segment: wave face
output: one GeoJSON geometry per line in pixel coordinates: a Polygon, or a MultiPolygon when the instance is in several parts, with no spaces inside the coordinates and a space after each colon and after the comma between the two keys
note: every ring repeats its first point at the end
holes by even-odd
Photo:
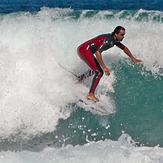
{"type": "MultiPolygon", "coordinates": [[[[163,13],[160,11],[149,11],[145,10],[129,11],[125,10],[121,11],[113,10],[102,11],[88,10],[79,10],[52,8],[51,9],[44,7],[38,13],[20,12],[0,15],[0,29],[1,33],[0,42],[0,115],[0,144],[1,150],[23,150],[39,151],[48,146],[53,147],[52,151],[57,150],[59,158],[62,150],[61,146],[72,144],[71,150],[74,151],[73,146],[78,145],[84,145],[84,149],[83,153],[89,149],[94,147],[98,148],[97,141],[103,146],[102,140],[106,141],[108,146],[113,144],[109,140],[117,140],[124,133],[128,133],[138,145],[154,146],[158,145],[163,146],[162,138],[163,132],[162,126],[163,122],[163,105],[162,101],[163,93],[162,89],[163,85],[162,81],[163,77],[163,62],[162,51],[163,43],[160,35],[163,31],[163,13]],[[117,25],[123,25],[126,29],[126,36],[123,42],[132,52],[135,57],[141,59],[144,63],[133,65],[130,60],[122,51],[115,47],[103,53],[105,64],[113,71],[109,77],[104,76],[99,85],[96,94],[114,110],[114,115],[109,115],[101,116],[87,111],[77,105],[80,96],[86,95],[89,89],[91,79],[87,79],[81,84],[74,82],[75,78],[72,74],[65,70],[60,65],[76,74],[81,74],[89,68],[80,60],[76,53],[77,47],[83,42],[100,34],[105,33],[112,32],[117,25]],[[90,145],[93,140],[95,145],[90,145]]],[[[163,159],[154,153],[154,158],[148,157],[157,161],[163,159]]],[[[127,159],[133,156],[136,162],[137,151],[132,153],[127,159]]],[[[1,152],[2,159],[6,154],[12,157],[12,153],[5,153],[1,152]]],[[[115,144],[113,153],[118,153],[117,145],[115,144]]],[[[103,152],[109,153],[112,149],[107,150],[103,149],[103,152]]],[[[18,158],[25,153],[19,153],[18,158]]],[[[80,146],[74,149],[81,150],[80,146]]],[[[33,155],[31,159],[38,156],[33,155]]],[[[24,155],[31,155],[29,152],[24,155]]],[[[130,153],[132,149],[127,149],[130,153]]],[[[64,149],[67,152],[68,147],[64,149]]],[[[150,149],[152,152],[156,149],[150,149]]],[[[45,151],[40,155],[44,155],[45,151]]]]}

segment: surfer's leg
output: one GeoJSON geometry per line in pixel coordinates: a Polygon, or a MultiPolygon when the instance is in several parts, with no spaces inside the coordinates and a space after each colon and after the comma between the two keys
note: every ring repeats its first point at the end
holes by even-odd
{"type": "Polygon", "coordinates": [[[98,71],[96,71],[95,74],[94,78],[93,78],[91,87],[89,93],[93,93],[94,94],[96,88],[100,80],[103,75],[104,74],[98,71]]]}
{"type": "Polygon", "coordinates": [[[87,94],[87,98],[96,102],[100,101],[99,100],[99,99],[95,97],[94,93],[97,86],[103,74],[98,71],[97,72],[96,70],[95,75],[93,79],[91,87],[88,96],[87,94]]]}
{"type": "Polygon", "coordinates": [[[94,94],[95,90],[103,74],[103,71],[100,65],[97,60],[94,56],[90,50],[83,50],[83,48],[78,48],[78,54],[81,59],[93,70],[94,73],[95,71],[95,75],[92,82],[91,88],[87,97],[87,98],[92,100],[96,102],[100,101],[94,96],[94,94]]]}
{"type": "Polygon", "coordinates": [[[86,78],[93,75],[94,73],[95,75],[95,71],[97,69],[93,67],[96,67],[96,64],[94,62],[94,56],[93,56],[91,51],[87,49],[84,49],[89,46],[89,43],[86,47],[84,46],[79,47],[77,50],[78,56],[92,69],[89,69],[81,75],[79,77],[78,75],[78,80],[81,81],[86,78]]]}
{"type": "Polygon", "coordinates": [[[102,70],[99,71],[95,71],[95,75],[92,81],[92,84],[88,95],[87,98],[92,100],[96,102],[100,101],[98,100],[100,99],[97,99],[94,95],[95,90],[100,80],[103,75],[103,73],[102,69],[100,68],[102,70]]]}
{"type": "Polygon", "coordinates": [[[78,76],[78,80],[81,81],[86,78],[91,76],[95,74],[95,70],[89,69],[87,71],[82,74],[83,75],[78,76]]]}
{"type": "Polygon", "coordinates": [[[96,69],[94,77],[92,81],[92,84],[88,95],[87,98],[92,100],[96,102],[100,101],[98,100],[100,99],[97,99],[94,95],[95,90],[100,80],[103,75],[103,71],[96,58],[94,58],[94,60],[96,64],[96,69]]]}

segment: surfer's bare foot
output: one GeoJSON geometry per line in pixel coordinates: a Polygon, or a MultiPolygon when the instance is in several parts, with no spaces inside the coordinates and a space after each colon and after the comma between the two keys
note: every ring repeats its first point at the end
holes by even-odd
{"type": "Polygon", "coordinates": [[[92,101],[99,102],[99,99],[94,96],[94,94],[90,93],[87,95],[87,99],[94,100],[92,101]]]}

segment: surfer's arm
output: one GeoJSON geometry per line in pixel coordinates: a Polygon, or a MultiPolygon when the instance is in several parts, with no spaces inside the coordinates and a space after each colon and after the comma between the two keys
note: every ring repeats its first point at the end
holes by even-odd
{"type": "Polygon", "coordinates": [[[134,58],[132,54],[128,48],[126,47],[124,47],[123,50],[131,59],[134,64],[138,62],[143,62],[141,60],[134,58]]]}
{"type": "Polygon", "coordinates": [[[120,42],[117,42],[116,45],[118,47],[124,51],[131,59],[134,64],[138,62],[142,62],[142,61],[135,58],[133,56],[129,49],[124,45],[120,42]]]}
{"type": "Polygon", "coordinates": [[[96,58],[99,63],[103,69],[106,75],[110,75],[110,71],[105,65],[103,61],[101,53],[98,51],[96,51],[95,56],[96,54],[96,58]]]}

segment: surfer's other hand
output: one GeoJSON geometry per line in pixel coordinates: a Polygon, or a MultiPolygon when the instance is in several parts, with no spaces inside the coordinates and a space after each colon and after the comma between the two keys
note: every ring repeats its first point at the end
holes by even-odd
{"type": "Polygon", "coordinates": [[[104,68],[104,71],[107,76],[109,76],[111,71],[110,69],[106,68],[104,68]]]}

